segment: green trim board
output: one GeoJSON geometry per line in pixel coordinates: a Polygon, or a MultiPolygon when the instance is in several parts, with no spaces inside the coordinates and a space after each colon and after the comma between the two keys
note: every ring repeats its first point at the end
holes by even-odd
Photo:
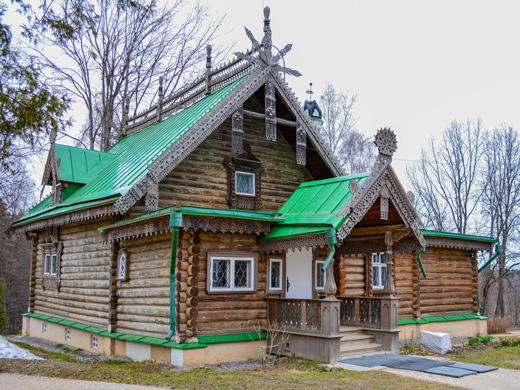
{"type": "Polygon", "coordinates": [[[75,321],[61,318],[41,313],[24,313],[22,316],[35,318],[41,320],[96,334],[103,336],[121,340],[150,344],[165,347],[184,350],[205,348],[210,344],[263,340],[267,338],[266,332],[256,332],[229,334],[198,336],[198,343],[191,342],[179,344],[172,340],[157,337],[131,334],[120,332],[114,332],[110,333],[105,329],[95,326],[85,324],[75,321]]]}
{"type": "Polygon", "coordinates": [[[476,235],[464,234],[449,232],[437,231],[433,230],[421,229],[420,230],[425,237],[437,237],[448,238],[461,239],[475,241],[485,242],[492,243],[496,243],[498,240],[491,237],[482,236],[476,235]]]}
{"type": "Polygon", "coordinates": [[[483,320],[488,319],[488,317],[482,316],[475,313],[470,313],[466,314],[458,314],[439,316],[430,316],[418,318],[406,318],[398,320],[398,325],[403,326],[403,325],[418,324],[423,324],[439,322],[444,322],[459,321],[473,319],[478,319],[483,320]]]}

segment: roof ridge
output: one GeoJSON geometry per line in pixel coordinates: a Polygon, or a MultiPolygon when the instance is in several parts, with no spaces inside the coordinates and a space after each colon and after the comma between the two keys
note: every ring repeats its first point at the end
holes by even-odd
{"type": "Polygon", "coordinates": [[[340,182],[343,181],[361,178],[368,177],[370,174],[370,172],[365,172],[356,174],[349,175],[330,178],[311,181],[301,183],[298,188],[303,188],[321,185],[340,182]]]}

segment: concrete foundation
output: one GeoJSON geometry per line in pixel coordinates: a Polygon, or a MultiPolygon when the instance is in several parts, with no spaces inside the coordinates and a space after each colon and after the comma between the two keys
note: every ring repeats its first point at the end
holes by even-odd
{"type": "Polygon", "coordinates": [[[266,346],[266,340],[232,342],[209,344],[205,347],[193,349],[178,349],[130,341],[114,339],[109,337],[94,334],[77,329],[70,329],[70,340],[65,340],[65,332],[66,326],[30,317],[23,317],[23,324],[22,335],[46,339],[58,343],[99,353],[129,358],[135,361],[156,360],[183,367],[222,363],[253,359],[260,359],[266,346]]]}
{"type": "Polygon", "coordinates": [[[479,337],[487,335],[487,320],[483,319],[469,319],[465,320],[438,322],[433,322],[425,324],[412,324],[399,326],[399,340],[403,341],[419,339],[421,330],[447,333],[454,337],[479,337]]]}

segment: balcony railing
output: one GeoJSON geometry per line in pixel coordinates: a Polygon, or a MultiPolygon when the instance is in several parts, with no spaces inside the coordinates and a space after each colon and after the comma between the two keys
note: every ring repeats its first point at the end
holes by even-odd
{"type": "Polygon", "coordinates": [[[267,297],[268,305],[268,321],[271,326],[284,329],[288,331],[299,331],[319,333],[321,328],[322,313],[321,312],[321,300],[315,299],[290,299],[267,297]]]}

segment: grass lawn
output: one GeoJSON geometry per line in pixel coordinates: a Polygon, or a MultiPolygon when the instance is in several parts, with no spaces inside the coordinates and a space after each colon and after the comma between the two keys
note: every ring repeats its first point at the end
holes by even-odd
{"type": "MultiPolygon", "coordinates": [[[[67,355],[52,353],[21,343],[16,344],[48,360],[42,361],[0,360],[0,374],[5,372],[96,381],[101,381],[148,385],[167,386],[172,389],[278,389],[338,389],[342,388],[355,389],[439,389],[439,384],[412,379],[377,371],[354,372],[337,369],[328,372],[320,365],[314,362],[292,358],[282,359],[273,369],[233,370],[220,371],[209,368],[202,368],[178,371],[165,364],[150,362],[139,363],[133,362],[124,362],[115,360],[93,363],[79,362],[67,355]]],[[[443,385],[443,389],[454,389],[456,388],[443,385]]]]}
{"type": "Polygon", "coordinates": [[[515,347],[502,347],[490,348],[462,354],[453,357],[454,359],[463,362],[486,365],[515,369],[520,369],[520,345],[515,347]]]}

